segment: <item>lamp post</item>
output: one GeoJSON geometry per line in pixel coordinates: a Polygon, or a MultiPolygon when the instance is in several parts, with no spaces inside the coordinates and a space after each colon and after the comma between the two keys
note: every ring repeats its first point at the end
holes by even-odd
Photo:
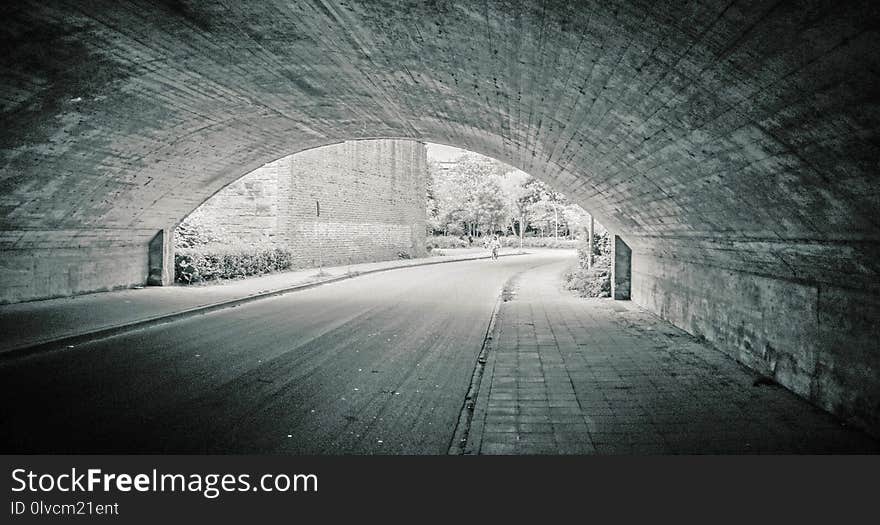
{"type": "Polygon", "coordinates": [[[320,202],[316,199],[316,216],[314,224],[314,241],[317,245],[319,267],[319,271],[316,275],[316,277],[322,277],[327,275],[323,270],[323,253],[324,235],[322,235],[319,241],[319,224],[321,211],[320,208],[320,202]]]}

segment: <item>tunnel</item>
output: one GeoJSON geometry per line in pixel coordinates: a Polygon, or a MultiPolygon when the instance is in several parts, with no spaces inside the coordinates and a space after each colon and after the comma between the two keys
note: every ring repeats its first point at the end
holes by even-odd
{"type": "Polygon", "coordinates": [[[0,303],[14,303],[136,286],[164,279],[161,268],[150,268],[150,254],[167,250],[169,232],[204,201],[246,173],[286,155],[344,141],[383,138],[428,141],[465,148],[502,160],[565,192],[617,235],[621,253],[631,250],[630,299],[858,427],[880,434],[880,272],[878,164],[880,45],[878,6],[872,2],[710,0],[699,3],[664,1],[329,1],[98,1],[17,2],[2,6],[2,167],[0,171],[0,303]]]}

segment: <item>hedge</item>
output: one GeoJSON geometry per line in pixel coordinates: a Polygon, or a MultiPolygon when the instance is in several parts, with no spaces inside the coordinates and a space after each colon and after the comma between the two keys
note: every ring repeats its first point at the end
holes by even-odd
{"type": "Polygon", "coordinates": [[[292,264],[292,253],[284,249],[272,247],[248,247],[200,246],[196,248],[179,249],[175,255],[175,281],[186,284],[223,279],[230,279],[264,274],[289,269],[292,264]]]}
{"type": "MultiPolygon", "coordinates": [[[[467,248],[468,247],[483,247],[487,237],[473,238],[473,244],[469,245],[467,241],[453,236],[435,236],[427,238],[427,246],[433,249],[467,248]]],[[[561,239],[557,241],[554,237],[525,237],[523,240],[523,247],[528,248],[555,248],[572,249],[577,247],[578,240],[561,239]]],[[[519,237],[511,236],[506,237],[499,237],[502,247],[515,248],[519,248],[520,244],[519,237]]]]}
{"type": "Polygon", "coordinates": [[[428,248],[433,249],[465,248],[468,247],[468,242],[457,237],[451,236],[429,236],[426,243],[428,248]]]}
{"type": "MultiPolygon", "coordinates": [[[[523,248],[544,248],[567,249],[572,249],[577,247],[578,240],[562,239],[557,240],[553,237],[523,237],[523,248]]],[[[520,238],[515,236],[509,236],[505,237],[499,237],[502,247],[509,247],[518,248],[520,245],[520,238]]]]}

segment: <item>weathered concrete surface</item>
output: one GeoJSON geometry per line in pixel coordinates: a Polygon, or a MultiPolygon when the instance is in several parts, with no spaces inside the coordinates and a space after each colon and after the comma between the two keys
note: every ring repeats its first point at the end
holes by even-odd
{"type": "Polygon", "coordinates": [[[877,400],[879,399],[877,342],[880,338],[880,305],[875,294],[855,291],[836,286],[799,282],[640,255],[635,255],[633,263],[633,299],[693,334],[702,336],[743,363],[773,378],[781,384],[821,406],[865,428],[876,429],[878,424],[877,400]]]}
{"type": "Polygon", "coordinates": [[[303,268],[397,259],[401,252],[413,257],[426,256],[425,233],[426,149],[423,143],[407,140],[364,140],[326,146],[284,157],[255,170],[218,192],[189,216],[193,221],[207,228],[225,243],[257,243],[279,246],[290,250],[294,268],[303,268]]]}
{"type": "MultiPolygon", "coordinates": [[[[728,329],[724,304],[741,311],[776,308],[717,282],[717,275],[818,291],[815,357],[792,357],[816,385],[815,400],[860,420],[880,434],[879,355],[876,334],[880,273],[878,163],[880,40],[877,2],[725,2],[544,2],[270,1],[257,3],[109,1],[81,3],[16,2],[2,8],[0,172],[0,301],[16,301],[145,282],[147,244],[157,231],[174,224],[220,188],[256,167],[296,151],[352,139],[395,137],[454,144],[502,159],[558,187],[623,236],[643,265],[632,277],[636,301],[661,311],[700,310],[705,335],[736,354],[751,334],[763,332],[756,315],[741,316],[743,337],[728,329]],[[684,277],[649,277],[654,267],[689,269],[684,277]],[[688,290],[671,290],[687,280],[696,284],[688,290]]],[[[808,355],[790,343],[771,345],[779,355],[808,355]]]]}
{"type": "Polygon", "coordinates": [[[0,243],[0,303],[12,303],[38,298],[58,297],[93,291],[105,291],[145,283],[148,273],[148,245],[157,232],[145,230],[97,229],[93,230],[21,230],[0,232],[3,239],[0,243]]]}

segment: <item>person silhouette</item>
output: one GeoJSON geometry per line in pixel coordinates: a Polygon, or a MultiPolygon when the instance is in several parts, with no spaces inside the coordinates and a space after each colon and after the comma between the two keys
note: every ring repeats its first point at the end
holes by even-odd
{"type": "Polygon", "coordinates": [[[489,247],[491,251],[491,255],[493,260],[497,260],[498,256],[501,246],[500,241],[497,234],[494,234],[489,244],[489,247]]]}

